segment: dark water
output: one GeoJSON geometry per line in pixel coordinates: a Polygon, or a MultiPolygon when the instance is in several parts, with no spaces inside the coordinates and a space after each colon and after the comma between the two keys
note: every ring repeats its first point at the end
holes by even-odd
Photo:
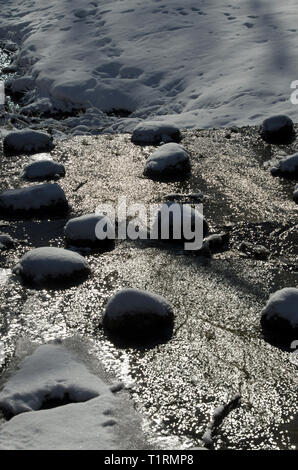
{"type": "MultiPolygon", "coordinates": [[[[252,449],[282,449],[297,445],[297,367],[290,362],[290,352],[276,347],[265,341],[260,330],[260,313],[271,292],[286,286],[297,286],[297,209],[291,198],[294,183],[272,178],[262,167],[262,162],[274,156],[275,150],[269,149],[257,137],[256,129],[246,129],[227,140],[224,131],[185,132],[182,144],[191,152],[192,174],[190,180],[179,183],[160,183],[145,179],[142,175],[145,160],[153,148],[133,146],[128,135],[103,136],[68,139],[58,144],[51,154],[66,165],[66,177],[60,181],[72,207],[69,217],[93,211],[102,202],[116,203],[119,195],[126,195],[128,204],[133,202],[150,203],[163,201],[169,193],[204,193],[204,214],[213,231],[230,230],[230,245],[225,251],[215,254],[211,259],[184,253],[182,249],[165,244],[118,242],[114,250],[104,253],[84,253],[91,266],[91,277],[79,286],[62,291],[32,290],[25,288],[11,273],[12,268],[22,255],[32,247],[49,245],[64,246],[63,233],[64,219],[23,221],[0,220],[1,231],[12,235],[17,241],[15,248],[1,253],[0,328],[2,347],[0,358],[3,370],[9,365],[11,360],[32,342],[38,343],[77,334],[88,342],[89,352],[103,362],[105,369],[125,382],[143,419],[148,438],[163,448],[198,446],[215,408],[227,402],[238,392],[242,396],[241,405],[226,418],[215,436],[215,448],[252,449]],[[150,290],[165,296],[172,303],[175,314],[175,326],[172,339],[164,344],[149,345],[144,348],[120,348],[107,338],[99,325],[105,303],[114,292],[126,286],[150,290]],[[270,251],[269,259],[264,261],[254,259],[241,251],[239,245],[244,241],[264,244],[270,251]]],[[[29,156],[8,157],[1,155],[1,189],[21,186],[19,175],[29,156]]],[[[290,152],[297,150],[294,144],[285,151],[290,152]]]]}

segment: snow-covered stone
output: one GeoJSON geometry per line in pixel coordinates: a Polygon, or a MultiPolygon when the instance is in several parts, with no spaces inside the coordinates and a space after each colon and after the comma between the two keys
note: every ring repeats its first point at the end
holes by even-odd
{"type": "Polygon", "coordinates": [[[298,333],[298,288],[289,287],[280,290],[271,295],[265,307],[262,312],[261,323],[264,329],[275,336],[282,338],[294,338],[298,333]]]}
{"type": "Polygon", "coordinates": [[[32,162],[25,166],[23,172],[21,176],[22,178],[34,181],[39,180],[46,180],[65,176],[65,168],[63,164],[57,163],[50,159],[48,160],[44,159],[40,159],[32,162]]]}
{"type": "Polygon", "coordinates": [[[87,246],[102,247],[106,245],[111,243],[112,241],[108,234],[114,234],[114,230],[111,222],[109,218],[105,216],[101,215],[93,214],[87,214],[69,220],[65,225],[64,230],[66,241],[70,244],[80,246],[87,246]],[[104,222],[106,226],[103,231],[107,233],[107,238],[103,239],[99,238],[96,231],[97,223],[104,222]]]}
{"type": "Polygon", "coordinates": [[[44,132],[28,129],[30,130],[20,130],[9,132],[4,138],[3,143],[4,151],[11,153],[23,153],[38,152],[50,150],[53,146],[52,137],[48,134],[44,132]]]}
{"type": "Polygon", "coordinates": [[[181,141],[181,134],[179,128],[172,124],[168,124],[163,122],[155,121],[145,121],[137,125],[133,132],[132,137],[132,142],[136,144],[152,144],[150,145],[158,144],[163,141],[170,142],[170,141],[177,142],[181,141]]]}
{"type": "Polygon", "coordinates": [[[294,189],[293,195],[293,199],[297,204],[298,202],[298,185],[297,183],[294,189]]]}
{"type": "Polygon", "coordinates": [[[190,171],[190,161],[189,156],[185,149],[178,144],[174,143],[169,143],[161,146],[147,159],[144,172],[145,175],[151,177],[164,177],[179,176],[182,178],[186,176],[190,171]]]}
{"type": "Polygon", "coordinates": [[[188,204],[182,204],[169,201],[163,204],[159,210],[153,225],[153,231],[157,234],[159,239],[175,241],[179,243],[192,243],[194,239],[194,232],[196,231],[196,237],[199,237],[202,245],[203,240],[208,234],[209,229],[207,221],[201,213],[188,204]],[[193,233],[186,234],[189,230],[193,233]]]}
{"type": "Polygon", "coordinates": [[[294,177],[298,175],[298,153],[296,153],[278,161],[276,166],[272,168],[271,169],[271,173],[273,176],[277,176],[294,177]]]}
{"type": "Polygon", "coordinates": [[[38,410],[47,402],[51,400],[58,400],[63,401],[65,398],[71,402],[83,402],[89,400],[109,391],[109,387],[99,378],[90,372],[82,362],[62,344],[49,343],[39,347],[21,363],[18,371],[7,380],[0,394],[0,409],[10,416],[29,411],[38,410]]]}
{"type": "Polygon", "coordinates": [[[282,115],[276,115],[278,116],[273,116],[264,120],[262,125],[261,132],[262,137],[267,143],[280,145],[290,143],[293,139],[295,135],[294,126],[293,122],[288,116],[282,115]]]}
{"type": "Polygon", "coordinates": [[[74,285],[86,277],[89,273],[89,267],[87,261],[79,254],[75,252],[61,248],[51,247],[40,247],[27,252],[21,259],[18,264],[14,267],[13,272],[21,277],[24,281],[37,286],[53,285],[61,287],[65,285],[74,285]]]}
{"type": "Polygon", "coordinates": [[[5,249],[10,248],[14,245],[14,241],[12,237],[10,235],[6,234],[0,234],[0,250],[1,250],[5,249]]]}
{"type": "Polygon", "coordinates": [[[121,336],[137,338],[151,336],[155,335],[159,336],[163,329],[173,326],[173,311],[171,306],[166,299],[159,295],[154,294],[142,290],[134,289],[123,289],[115,294],[108,302],[103,317],[103,324],[106,329],[121,336]]]}
{"type": "Polygon", "coordinates": [[[23,188],[6,190],[0,194],[0,213],[13,216],[18,215],[30,216],[31,215],[46,213],[63,213],[67,212],[69,208],[65,194],[61,187],[57,184],[46,183],[46,184],[37,185],[23,188]]]}

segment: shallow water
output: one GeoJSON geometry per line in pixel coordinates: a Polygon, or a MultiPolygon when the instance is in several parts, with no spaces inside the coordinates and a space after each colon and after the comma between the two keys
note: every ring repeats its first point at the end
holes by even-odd
{"type": "MultiPolygon", "coordinates": [[[[143,418],[147,438],[163,448],[198,446],[214,409],[239,392],[242,398],[241,405],[226,418],[214,438],[215,448],[256,449],[282,449],[297,445],[297,367],[290,362],[290,352],[268,344],[263,338],[259,323],[260,313],[270,293],[279,288],[297,285],[297,207],[291,199],[294,183],[273,178],[262,167],[262,162],[273,157],[275,152],[256,137],[256,129],[244,129],[229,139],[225,138],[226,131],[200,131],[184,133],[182,144],[190,151],[192,162],[192,177],[184,182],[160,183],[145,179],[142,175],[145,160],[153,148],[133,146],[128,135],[75,138],[60,142],[51,154],[66,165],[66,178],[59,180],[72,207],[69,217],[92,211],[101,203],[116,203],[118,195],[126,195],[128,203],[135,202],[147,203],[164,201],[169,193],[204,193],[204,214],[213,231],[230,230],[230,247],[214,255],[212,259],[184,253],[180,247],[146,242],[117,242],[114,250],[106,253],[86,253],[92,272],[90,278],[79,286],[62,291],[32,290],[24,288],[9,270],[30,247],[50,245],[63,246],[63,227],[66,219],[24,221],[0,220],[2,232],[11,234],[17,241],[16,248],[1,253],[0,330],[3,349],[0,359],[5,370],[18,349],[18,355],[27,342],[42,342],[61,337],[80,335],[88,341],[90,352],[103,362],[105,369],[125,382],[143,418]],[[175,326],[172,339],[164,344],[151,344],[144,348],[119,348],[106,337],[100,325],[101,314],[109,297],[122,287],[137,287],[164,295],[172,304],[175,312],[175,326]],[[271,251],[268,261],[258,261],[244,254],[238,247],[243,240],[265,245],[271,251]]],[[[20,186],[19,175],[29,156],[7,157],[1,155],[1,189],[20,186]]],[[[294,143],[286,152],[297,151],[294,143]]]]}

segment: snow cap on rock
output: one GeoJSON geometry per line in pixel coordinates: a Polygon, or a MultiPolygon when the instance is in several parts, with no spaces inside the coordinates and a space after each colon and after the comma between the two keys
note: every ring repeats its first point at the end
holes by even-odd
{"type": "Polygon", "coordinates": [[[65,213],[69,208],[65,194],[61,187],[57,184],[46,183],[46,184],[37,185],[23,188],[6,190],[0,194],[0,213],[7,215],[30,215],[41,214],[43,211],[47,213],[65,213]]]}
{"type": "Polygon", "coordinates": [[[277,291],[271,295],[265,307],[262,312],[261,323],[263,328],[274,336],[290,338],[295,338],[298,332],[298,288],[288,287],[277,291]]]}
{"type": "Polygon", "coordinates": [[[100,246],[112,240],[111,239],[108,234],[113,234],[114,230],[112,224],[110,220],[107,216],[96,214],[87,214],[69,220],[64,227],[64,231],[67,242],[74,245],[83,246],[94,246],[92,245],[100,246]],[[97,225],[100,221],[105,222],[106,226],[105,232],[107,233],[107,238],[101,239],[97,236],[96,229],[97,225]]]}
{"type": "Polygon", "coordinates": [[[40,247],[27,252],[21,259],[18,264],[14,267],[13,272],[21,277],[24,281],[37,286],[44,286],[48,284],[54,284],[60,287],[64,286],[64,284],[71,285],[77,284],[77,281],[86,277],[89,272],[89,267],[87,261],[79,254],[75,252],[61,248],[51,247],[40,247]]]}
{"type": "Polygon", "coordinates": [[[132,142],[136,144],[149,144],[153,145],[158,144],[163,141],[166,142],[172,142],[170,141],[179,142],[181,139],[181,134],[179,128],[175,125],[162,122],[158,121],[146,121],[138,124],[134,130],[132,136],[132,142]]]}
{"type": "Polygon", "coordinates": [[[261,136],[267,143],[279,145],[286,144],[290,143],[294,138],[295,134],[293,121],[289,117],[285,115],[277,115],[268,118],[264,120],[261,129],[261,136]]]}
{"type": "Polygon", "coordinates": [[[53,148],[53,144],[52,137],[48,134],[44,132],[29,129],[27,130],[18,130],[10,132],[4,137],[3,143],[4,151],[8,153],[25,153],[47,151],[53,148]]]}
{"type": "Polygon", "coordinates": [[[186,175],[190,172],[190,162],[189,155],[183,147],[176,143],[169,143],[161,146],[147,159],[144,171],[144,175],[151,177],[165,177],[178,176],[182,177],[186,175]]]}
{"type": "Polygon", "coordinates": [[[150,336],[154,335],[159,336],[162,329],[173,326],[173,311],[171,306],[166,299],[159,295],[137,289],[128,288],[117,292],[108,302],[103,317],[103,324],[105,328],[122,336],[130,338],[132,337],[136,338],[150,336]]]}
{"type": "Polygon", "coordinates": [[[50,159],[46,160],[45,158],[41,158],[43,159],[36,160],[30,163],[24,167],[23,172],[21,176],[22,178],[34,181],[35,180],[46,180],[55,178],[65,176],[65,168],[63,164],[57,163],[50,159]]]}

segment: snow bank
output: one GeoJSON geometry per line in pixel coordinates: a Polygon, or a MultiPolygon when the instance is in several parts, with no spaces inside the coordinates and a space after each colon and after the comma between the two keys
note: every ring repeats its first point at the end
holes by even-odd
{"type": "Polygon", "coordinates": [[[48,183],[45,184],[16,189],[11,189],[0,193],[0,213],[7,215],[30,215],[39,214],[43,212],[64,213],[69,210],[68,204],[63,189],[57,184],[52,184],[48,183]]]}
{"type": "Polygon", "coordinates": [[[106,329],[125,337],[142,337],[151,336],[152,334],[159,335],[161,331],[166,327],[171,327],[173,323],[173,311],[171,306],[166,299],[161,296],[137,289],[123,289],[112,297],[108,302],[103,317],[103,324],[106,329]]]}
{"type": "Polygon", "coordinates": [[[291,155],[283,159],[278,161],[277,166],[271,169],[271,173],[273,176],[277,176],[294,177],[298,175],[298,152],[297,154],[291,155]]]}
{"type": "MultiPolygon", "coordinates": [[[[95,117],[111,130],[129,131],[141,120],[147,119],[171,122],[181,128],[206,128],[224,126],[260,124],[269,113],[297,116],[297,108],[290,102],[291,82],[298,77],[298,47],[296,34],[298,15],[296,0],[284,0],[282,7],[278,0],[229,2],[224,4],[221,0],[199,2],[195,0],[165,0],[161,2],[150,0],[141,3],[137,0],[116,0],[112,2],[91,2],[87,0],[52,0],[46,4],[44,0],[33,0],[27,3],[21,0],[5,4],[5,12],[0,19],[0,34],[21,45],[15,59],[19,72],[34,79],[36,87],[25,96],[28,104],[40,103],[42,99],[49,99],[55,108],[67,111],[80,106],[95,112],[87,125],[97,130],[101,122],[92,122],[95,117]],[[110,111],[114,108],[132,111],[131,116],[124,118],[105,117],[99,111],[110,111]]],[[[77,117],[77,126],[84,117],[77,117]]]]}
{"type": "Polygon", "coordinates": [[[52,344],[46,344],[37,348],[33,354],[25,359],[20,366],[18,371],[7,380],[0,394],[0,407],[5,413],[13,416],[27,411],[38,410],[44,405],[51,400],[63,401],[66,397],[71,402],[83,402],[104,394],[109,393],[109,388],[100,378],[89,372],[85,365],[78,360],[73,354],[62,345],[52,344]]]}
{"type": "Polygon", "coordinates": [[[67,242],[74,245],[83,246],[103,246],[112,241],[108,239],[99,239],[96,234],[96,227],[99,222],[104,221],[106,225],[106,230],[108,234],[113,232],[113,228],[111,223],[109,219],[102,215],[91,214],[87,214],[76,218],[70,219],[67,223],[64,228],[65,237],[67,242]]]}
{"type": "Polygon", "coordinates": [[[264,329],[280,337],[287,336],[291,337],[298,333],[298,288],[289,287],[280,290],[271,295],[265,307],[262,312],[261,323],[264,329]]]}
{"type": "Polygon", "coordinates": [[[297,204],[298,202],[298,183],[295,187],[293,194],[293,199],[297,204]]]}
{"type": "Polygon", "coordinates": [[[1,422],[0,433],[0,449],[21,449],[26,450],[49,449],[53,450],[66,449],[78,450],[83,449],[105,450],[110,449],[132,449],[143,443],[140,421],[125,393],[116,393],[120,387],[109,386],[101,378],[90,371],[73,350],[69,349],[59,341],[39,347],[21,363],[18,371],[7,380],[0,394],[0,406],[7,418],[12,418],[7,422],[1,422]]]}
{"type": "Polygon", "coordinates": [[[60,176],[65,176],[65,169],[64,165],[57,163],[52,160],[47,160],[43,157],[42,159],[34,161],[25,166],[21,177],[25,179],[32,180],[44,180],[56,178],[60,176]]]}
{"type": "Polygon", "coordinates": [[[26,153],[44,151],[51,149],[53,147],[52,138],[50,135],[44,132],[31,130],[21,130],[19,131],[13,131],[8,133],[4,138],[3,143],[4,151],[11,153],[26,153]]]}
{"type": "Polygon", "coordinates": [[[175,141],[180,142],[181,138],[180,130],[174,125],[168,123],[164,123],[151,121],[147,121],[137,125],[134,130],[132,136],[132,142],[136,144],[158,144],[162,142],[168,142],[175,141]]]}
{"type": "Polygon", "coordinates": [[[13,269],[14,273],[21,276],[25,282],[31,283],[37,286],[44,286],[53,284],[62,287],[67,284],[74,285],[79,281],[85,278],[89,272],[89,267],[87,261],[78,253],[60,248],[52,247],[40,247],[32,250],[26,253],[19,262],[13,269]]]}
{"type": "Polygon", "coordinates": [[[265,119],[262,125],[261,132],[262,137],[267,143],[280,145],[289,143],[293,140],[295,136],[294,125],[292,120],[288,116],[282,115],[278,115],[265,119]]]}
{"type": "Polygon", "coordinates": [[[181,178],[185,177],[190,171],[190,161],[189,156],[185,149],[179,145],[175,143],[169,143],[163,145],[159,148],[147,159],[144,172],[145,175],[151,177],[168,177],[177,176],[181,178]]]}

